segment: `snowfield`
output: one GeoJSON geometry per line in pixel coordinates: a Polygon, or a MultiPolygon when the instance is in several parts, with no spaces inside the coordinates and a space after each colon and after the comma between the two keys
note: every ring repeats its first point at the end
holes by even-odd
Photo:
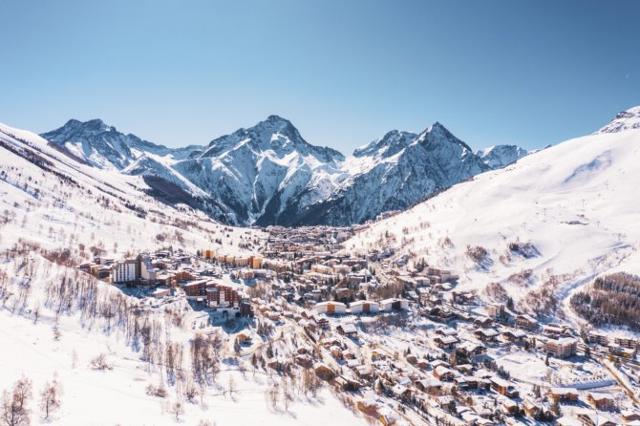
{"type": "Polygon", "coordinates": [[[574,139],[529,155],[504,169],[480,174],[405,212],[373,224],[353,237],[347,244],[347,249],[364,253],[371,249],[390,246],[396,249],[396,257],[407,255],[414,260],[425,259],[428,264],[460,272],[459,289],[476,290],[481,297],[490,299],[485,290],[490,283],[500,283],[510,296],[525,308],[537,299],[536,290],[543,288],[546,282],[561,301],[566,301],[573,291],[592,281],[597,275],[617,271],[640,274],[640,207],[638,203],[640,175],[640,130],[618,124],[622,131],[610,133],[603,132],[574,139]]]}

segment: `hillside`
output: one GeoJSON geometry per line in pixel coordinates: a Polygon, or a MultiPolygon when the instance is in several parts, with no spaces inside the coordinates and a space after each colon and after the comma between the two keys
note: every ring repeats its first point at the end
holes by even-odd
{"type": "Polygon", "coordinates": [[[570,309],[561,307],[571,293],[601,274],[613,271],[640,272],[640,224],[638,220],[637,185],[640,180],[640,131],[633,129],[633,123],[620,123],[621,116],[635,119],[635,113],[619,113],[616,123],[617,132],[604,131],[571,140],[529,155],[503,170],[486,172],[402,213],[371,225],[347,243],[348,250],[364,252],[372,248],[391,247],[396,250],[396,258],[406,254],[414,261],[424,259],[428,264],[453,270],[460,274],[459,290],[475,289],[484,300],[491,300],[494,296],[492,291],[487,292],[488,285],[497,282],[520,307],[533,313],[560,315],[572,315],[570,309]]]}

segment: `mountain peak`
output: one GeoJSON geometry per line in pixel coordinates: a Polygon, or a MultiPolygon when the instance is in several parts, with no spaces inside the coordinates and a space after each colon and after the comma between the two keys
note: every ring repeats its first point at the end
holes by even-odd
{"type": "Polygon", "coordinates": [[[493,169],[503,168],[517,161],[530,153],[526,150],[516,145],[502,144],[504,145],[496,145],[480,150],[476,153],[486,165],[493,169]]]}
{"type": "Polygon", "coordinates": [[[640,129],[640,106],[636,106],[620,112],[619,112],[611,122],[610,122],[595,133],[616,133],[622,131],[640,129]]]}
{"type": "Polygon", "coordinates": [[[282,123],[291,124],[291,122],[287,119],[275,114],[271,114],[273,115],[269,115],[266,120],[267,122],[276,123],[282,123]]]}
{"type": "Polygon", "coordinates": [[[368,144],[354,150],[353,154],[355,157],[359,157],[375,155],[380,155],[385,158],[395,154],[410,144],[412,140],[416,138],[416,134],[404,131],[396,130],[395,129],[388,132],[381,138],[374,140],[368,144]]]}
{"type": "Polygon", "coordinates": [[[56,130],[68,129],[76,131],[80,129],[85,130],[97,132],[108,131],[116,131],[115,127],[107,125],[102,119],[97,118],[91,119],[84,122],[76,119],[71,119],[66,122],[62,127],[56,130]]]}
{"type": "Polygon", "coordinates": [[[461,146],[465,152],[473,153],[470,147],[464,142],[451,133],[446,127],[437,121],[418,135],[417,141],[422,144],[431,145],[440,145],[444,143],[455,144],[461,146]]]}

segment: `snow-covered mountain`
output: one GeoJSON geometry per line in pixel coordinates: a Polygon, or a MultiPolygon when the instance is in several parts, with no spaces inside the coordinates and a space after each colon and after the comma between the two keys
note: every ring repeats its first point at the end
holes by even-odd
{"type": "Polygon", "coordinates": [[[621,112],[617,114],[613,120],[605,126],[599,129],[597,133],[614,133],[631,129],[640,129],[640,105],[621,112]]]}
{"type": "MultiPolygon", "coordinates": [[[[98,119],[86,121],[70,120],[61,128],[42,134],[55,148],[73,158],[99,168],[143,177],[155,194],[173,202],[184,202],[226,223],[238,225],[306,225],[317,224],[346,225],[366,222],[387,211],[405,209],[457,183],[489,170],[506,167],[529,153],[516,145],[498,145],[475,153],[441,124],[437,122],[419,134],[394,130],[356,150],[348,157],[333,149],[309,144],[289,120],[273,115],[255,125],[215,139],[205,146],[192,145],[182,148],[170,148],[147,141],[135,135],[122,133],[98,119]]],[[[633,126],[633,117],[637,117],[638,111],[630,110],[621,114],[609,127],[633,126]]]]}
{"type": "Polygon", "coordinates": [[[293,204],[302,193],[312,187],[322,187],[333,176],[340,172],[339,166],[344,159],[343,155],[331,148],[314,146],[305,141],[297,130],[288,120],[272,115],[265,120],[250,128],[240,130],[213,140],[202,153],[192,158],[176,162],[173,167],[184,176],[232,211],[231,223],[241,224],[268,224],[281,222],[281,213],[293,204]]]}
{"type": "Polygon", "coordinates": [[[469,181],[463,182],[402,213],[375,223],[355,236],[346,246],[350,253],[385,247],[395,249],[398,257],[406,255],[415,260],[424,260],[430,265],[460,272],[459,290],[475,290],[482,297],[491,299],[490,289],[500,285],[522,309],[538,312],[547,308],[554,314],[561,310],[569,316],[572,310],[565,304],[575,290],[592,281],[598,275],[619,271],[640,274],[640,209],[635,196],[640,176],[640,130],[628,122],[620,123],[620,117],[634,119],[635,108],[617,116],[607,128],[616,128],[616,132],[602,132],[570,140],[528,155],[509,167],[481,174],[469,181]]]}
{"type": "Polygon", "coordinates": [[[516,145],[497,145],[477,151],[477,155],[480,156],[484,163],[492,169],[496,169],[501,168],[516,162],[521,158],[528,154],[528,151],[516,145]]]}
{"type": "Polygon", "coordinates": [[[306,205],[302,203],[297,203],[298,210],[294,212],[287,212],[288,224],[313,224],[318,223],[336,225],[358,223],[371,219],[386,211],[404,209],[452,185],[489,169],[471,149],[447,130],[444,126],[437,122],[419,134],[405,132],[393,131],[363,147],[355,150],[354,155],[346,159],[341,168],[343,174],[336,182],[336,187],[330,196],[315,203],[306,205]]]}
{"type": "Polygon", "coordinates": [[[437,122],[420,134],[395,130],[359,149],[347,158],[334,149],[308,144],[289,120],[273,115],[255,125],[215,139],[203,147],[196,146],[174,149],[152,143],[131,134],[123,134],[98,119],[85,122],[71,120],[60,128],[42,135],[61,151],[74,158],[99,168],[118,170],[122,173],[143,176],[151,187],[160,188],[162,194],[178,192],[180,201],[190,197],[200,200],[190,205],[202,205],[207,213],[228,223],[241,225],[298,224],[326,224],[343,225],[367,221],[386,211],[406,208],[462,180],[489,169],[471,149],[437,122]]]}
{"type": "Polygon", "coordinates": [[[202,149],[200,146],[192,145],[182,148],[173,149],[144,140],[132,134],[125,134],[120,132],[113,126],[108,125],[99,119],[94,119],[84,122],[75,119],[71,119],[62,127],[40,135],[47,140],[92,165],[102,169],[111,169],[122,170],[146,153],[168,158],[174,161],[185,158],[195,151],[202,149]]]}

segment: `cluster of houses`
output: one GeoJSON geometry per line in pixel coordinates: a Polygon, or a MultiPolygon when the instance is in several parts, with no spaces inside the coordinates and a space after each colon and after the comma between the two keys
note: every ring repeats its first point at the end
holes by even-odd
{"type": "MultiPolygon", "coordinates": [[[[429,423],[458,425],[469,424],[486,425],[535,421],[568,424],[576,420],[581,424],[636,424],[640,411],[632,404],[620,405],[620,395],[625,392],[600,364],[599,358],[590,358],[588,346],[598,356],[597,346],[604,346],[607,359],[634,360],[640,341],[630,338],[616,338],[610,343],[602,335],[591,335],[587,343],[576,329],[564,325],[544,323],[532,316],[499,303],[481,306],[475,293],[455,290],[459,277],[453,272],[424,264],[419,268],[387,250],[380,250],[358,257],[339,251],[328,253],[321,250],[329,244],[318,235],[316,246],[298,234],[296,239],[286,238],[286,230],[280,230],[278,242],[286,256],[267,255],[288,263],[287,274],[278,274],[274,286],[284,302],[302,309],[295,321],[320,342],[337,365],[334,382],[339,388],[354,390],[365,396],[367,388],[417,411],[429,423]],[[530,386],[501,368],[500,355],[506,351],[522,351],[554,371],[565,365],[570,370],[585,360],[601,367],[608,380],[598,379],[566,384],[550,383],[530,386]],[[385,315],[400,315],[410,324],[426,319],[439,326],[424,339],[412,341],[398,357],[398,351],[386,351],[371,341],[372,334],[366,325],[378,315],[383,322],[385,315]],[[390,295],[384,288],[394,289],[390,295]]],[[[371,412],[377,404],[367,397],[359,400],[358,406],[371,412]]],[[[331,362],[322,362],[323,376],[331,362]]],[[[273,316],[275,312],[265,307],[265,313],[273,316]]],[[[385,411],[379,406],[378,415],[385,411]]]]}
{"type": "MultiPolygon", "coordinates": [[[[634,404],[620,404],[615,392],[625,392],[614,377],[571,384],[554,382],[531,384],[503,368],[500,357],[511,352],[523,354],[524,359],[537,360],[552,372],[565,365],[568,370],[586,362],[599,366],[602,359],[634,366],[640,342],[632,337],[611,338],[604,334],[590,333],[585,336],[577,330],[562,324],[545,323],[504,303],[480,305],[475,292],[458,290],[458,275],[449,270],[416,264],[383,248],[359,256],[343,252],[341,243],[353,235],[354,228],[311,227],[288,228],[268,227],[269,236],[259,254],[238,256],[211,249],[202,249],[194,256],[167,250],[143,254],[120,262],[104,259],[82,266],[88,272],[123,286],[156,286],[152,293],[160,298],[178,292],[194,303],[212,309],[231,309],[239,315],[253,315],[278,327],[286,323],[301,329],[321,351],[301,346],[294,355],[294,363],[313,369],[319,377],[330,382],[338,389],[356,394],[357,408],[389,425],[396,421],[397,407],[410,410],[429,424],[452,425],[488,425],[539,422],[562,424],[640,424],[640,412],[634,404]],[[247,297],[244,287],[259,286],[269,289],[269,298],[247,297]],[[379,334],[377,328],[397,327],[393,333],[379,334]]],[[[283,360],[269,359],[267,365],[282,366],[283,360]]]]}
{"type": "MultiPolygon", "coordinates": [[[[200,256],[190,255],[181,250],[175,251],[168,249],[156,251],[152,253],[141,253],[134,257],[118,261],[110,259],[96,258],[94,262],[80,265],[81,269],[115,285],[130,287],[137,287],[148,291],[143,294],[159,298],[168,297],[174,295],[182,296],[191,301],[194,305],[223,312],[227,315],[245,316],[251,314],[251,306],[242,288],[223,280],[221,272],[209,264],[200,262],[200,256]]],[[[255,265],[259,258],[249,257],[242,261],[241,265],[255,265]]],[[[230,261],[234,261],[235,257],[230,257],[230,261]]]]}

